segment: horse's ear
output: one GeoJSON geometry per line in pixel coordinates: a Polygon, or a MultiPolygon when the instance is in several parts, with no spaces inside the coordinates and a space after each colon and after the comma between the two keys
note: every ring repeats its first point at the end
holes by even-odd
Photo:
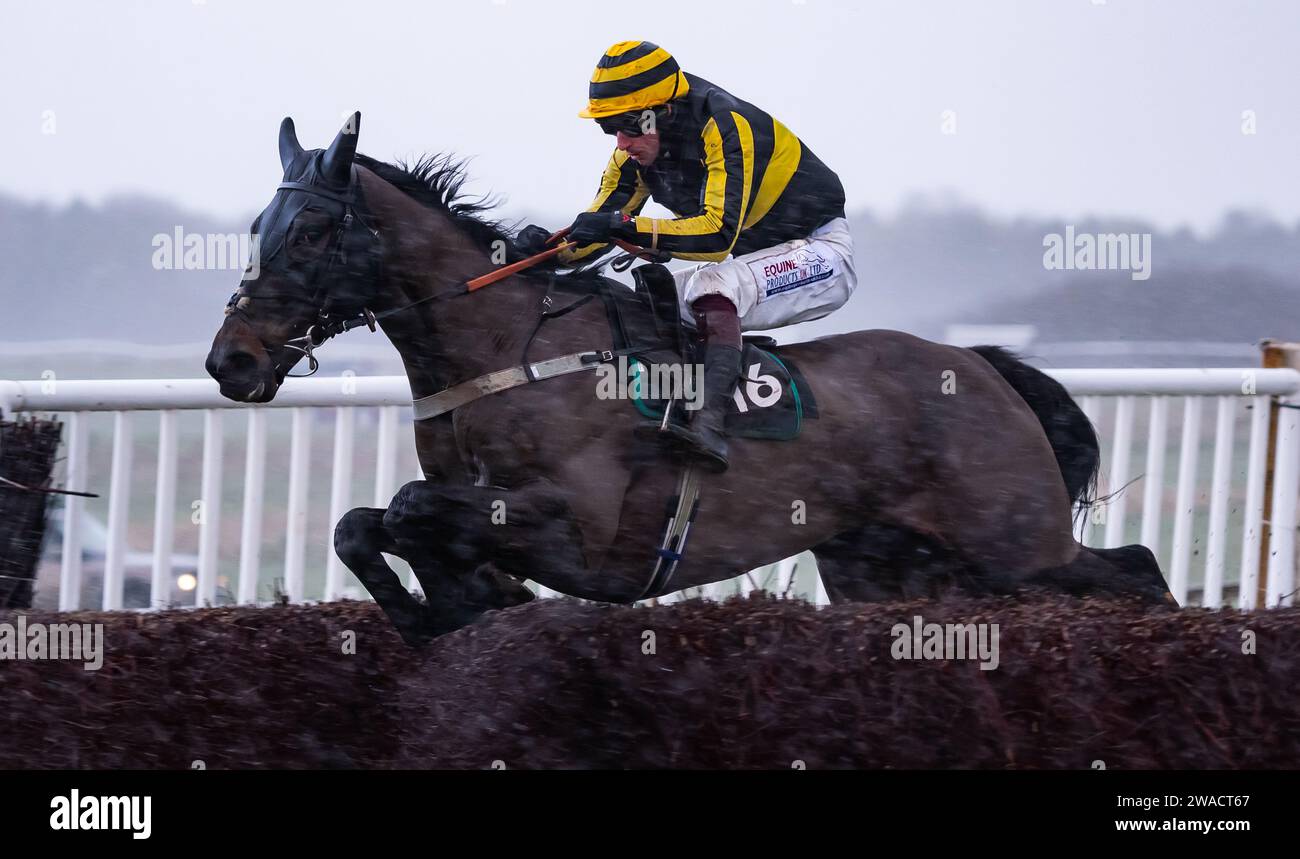
{"type": "Polygon", "coordinates": [[[350,180],[350,172],[357,145],[357,140],[359,135],[361,115],[358,110],[348,119],[324,155],[322,161],[322,173],[327,182],[338,185],[346,185],[350,180]]]}
{"type": "Polygon", "coordinates": [[[289,117],[285,117],[282,122],[279,133],[279,152],[282,168],[287,171],[289,167],[303,151],[297,139],[293,120],[289,117]]]}

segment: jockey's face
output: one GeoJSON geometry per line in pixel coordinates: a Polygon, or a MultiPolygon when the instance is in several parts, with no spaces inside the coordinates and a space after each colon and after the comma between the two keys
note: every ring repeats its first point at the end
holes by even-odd
{"type": "Polygon", "coordinates": [[[653,163],[659,154],[660,146],[660,140],[658,132],[631,136],[621,131],[616,134],[617,148],[626,151],[632,159],[642,166],[648,166],[653,163]]]}

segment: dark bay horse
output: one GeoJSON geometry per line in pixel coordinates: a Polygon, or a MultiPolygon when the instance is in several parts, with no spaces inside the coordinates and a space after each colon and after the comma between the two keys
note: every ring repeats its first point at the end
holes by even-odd
{"type": "MultiPolygon", "coordinates": [[[[1007,594],[1028,586],[1166,599],[1165,582],[1151,553],[1139,545],[1106,551],[1084,548],[1072,536],[1072,504],[1083,499],[1098,470],[1097,440],[1086,417],[1057,383],[1002,350],[950,348],[895,331],[874,329],[780,347],[779,352],[797,363],[816,392],[820,414],[793,442],[733,439],[731,469],[705,478],[689,552],[675,573],[672,590],[713,583],[811,548],[832,600],[864,600],[928,594],[950,587],[1007,594]]],[[[624,604],[645,596],[678,469],[656,445],[636,440],[637,411],[624,401],[597,398],[597,374],[578,372],[485,396],[413,427],[424,480],[404,485],[386,509],[354,508],[336,525],[335,550],[412,645],[468,624],[483,612],[532,599],[525,578],[568,595],[624,604]],[[422,584],[427,603],[408,594],[380,552],[406,558],[422,584]]],[[[378,321],[403,360],[414,399],[519,364],[554,282],[580,288],[600,275],[536,268],[470,293],[465,281],[520,258],[506,231],[460,194],[463,172],[446,158],[425,159],[410,168],[385,164],[356,153],[360,114],[355,115],[326,150],[302,150],[290,119],[282,123],[279,144],[284,181],[251,229],[260,236],[260,274],[241,282],[205,363],[225,397],[266,403],[318,338],[341,330],[340,319],[378,321]]],[[[591,301],[544,324],[530,346],[529,361],[612,348],[602,303],[591,301]]]]}

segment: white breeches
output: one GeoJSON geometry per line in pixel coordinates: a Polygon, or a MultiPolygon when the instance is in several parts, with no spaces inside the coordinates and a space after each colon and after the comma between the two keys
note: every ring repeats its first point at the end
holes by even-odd
{"type": "Polygon", "coordinates": [[[743,331],[766,330],[820,318],[839,308],[848,301],[856,286],[852,241],[846,219],[838,217],[806,237],[717,263],[703,263],[674,272],[683,318],[693,319],[689,305],[704,295],[720,294],[730,299],[737,309],[743,331]]]}

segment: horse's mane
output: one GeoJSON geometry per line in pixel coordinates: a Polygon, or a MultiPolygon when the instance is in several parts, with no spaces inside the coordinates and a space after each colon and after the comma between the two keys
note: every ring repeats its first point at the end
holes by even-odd
{"type": "MultiPolygon", "coordinates": [[[[501,201],[489,195],[471,198],[464,193],[464,185],[468,181],[467,160],[448,153],[425,154],[411,162],[399,161],[389,164],[357,152],[354,160],[423,205],[444,214],[479,246],[490,253],[503,241],[507,250],[507,262],[514,262],[526,256],[516,246],[511,228],[502,220],[493,218],[488,215],[501,201]]],[[[524,274],[563,278],[591,277],[592,266],[576,268],[570,272],[556,273],[556,262],[549,260],[527,270],[524,274]]]]}

